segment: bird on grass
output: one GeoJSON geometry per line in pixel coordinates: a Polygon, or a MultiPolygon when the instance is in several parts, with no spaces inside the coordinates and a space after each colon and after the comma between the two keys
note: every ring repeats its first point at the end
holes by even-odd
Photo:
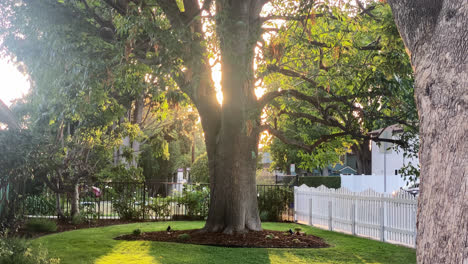
{"type": "Polygon", "coordinates": [[[292,235],[294,234],[293,230],[291,229],[289,229],[288,232],[289,233],[292,235]]]}
{"type": "Polygon", "coordinates": [[[166,230],[168,231],[166,232],[170,232],[171,230],[171,229],[170,225],[169,225],[166,230]]]}

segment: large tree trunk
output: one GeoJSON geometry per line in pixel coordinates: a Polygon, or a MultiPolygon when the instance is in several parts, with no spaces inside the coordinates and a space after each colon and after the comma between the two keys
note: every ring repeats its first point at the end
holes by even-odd
{"type": "Polygon", "coordinates": [[[204,229],[211,232],[222,231],[226,233],[241,232],[252,230],[261,230],[257,201],[256,182],[255,176],[259,134],[256,128],[259,124],[260,118],[260,110],[258,110],[254,90],[253,60],[255,44],[260,32],[260,26],[258,22],[258,15],[261,9],[260,1],[217,1],[217,11],[219,18],[217,25],[217,32],[221,42],[221,54],[223,102],[221,110],[221,120],[219,129],[214,137],[216,141],[213,146],[207,145],[210,173],[211,194],[209,215],[204,229]]]}
{"type": "Polygon", "coordinates": [[[372,156],[370,148],[370,140],[364,140],[364,141],[352,146],[352,149],[356,156],[357,174],[363,174],[368,175],[372,174],[372,165],[371,167],[372,156]]]}
{"type": "Polygon", "coordinates": [[[420,128],[421,148],[420,152],[421,172],[421,192],[418,205],[417,238],[417,263],[468,263],[468,110],[468,6],[466,0],[442,0],[438,1],[418,0],[389,0],[401,35],[410,53],[415,73],[415,94],[420,117],[420,128]]]}

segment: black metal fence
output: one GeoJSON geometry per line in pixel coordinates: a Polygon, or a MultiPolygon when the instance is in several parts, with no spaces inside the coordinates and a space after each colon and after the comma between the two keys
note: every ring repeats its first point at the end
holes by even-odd
{"type": "Polygon", "coordinates": [[[291,185],[295,185],[297,186],[299,182],[299,175],[275,175],[275,184],[291,185]]]}
{"type": "MultiPolygon", "coordinates": [[[[98,220],[103,219],[145,220],[201,220],[206,218],[208,213],[210,189],[208,184],[188,184],[165,182],[113,182],[105,183],[101,182],[90,185],[80,184],[80,194],[79,205],[81,217],[98,220]]],[[[292,187],[277,185],[257,185],[257,192],[260,214],[263,221],[294,221],[293,209],[294,205],[293,191],[292,187]]],[[[59,205],[64,216],[70,216],[72,199],[71,194],[56,194],[46,188],[41,192],[34,195],[28,195],[22,202],[22,212],[25,217],[32,218],[57,218],[59,205]]]]}

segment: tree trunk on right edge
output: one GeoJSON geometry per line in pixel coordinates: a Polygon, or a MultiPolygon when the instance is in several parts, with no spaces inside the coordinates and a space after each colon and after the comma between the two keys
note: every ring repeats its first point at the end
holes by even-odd
{"type": "Polygon", "coordinates": [[[418,0],[389,0],[398,28],[407,48],[411,54],[411,59],[415,74],[415,95],[420,118],[420,131],[421,147],[420,151],[421,173],[420,194],[418,204],[417,229],[417,263],[468,263],[468,64],[468,5],[466,0],[442,0],[438,1],[418,0]]]}

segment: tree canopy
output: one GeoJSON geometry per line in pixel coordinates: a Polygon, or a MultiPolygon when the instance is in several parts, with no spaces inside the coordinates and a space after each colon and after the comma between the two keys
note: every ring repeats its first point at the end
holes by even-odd
{"type": "Polygon", "coordinates": [[[260,229],[255,183],[260,132],[266,130],[283,141],[301,148],[303,158],[310,161],[321,154],[340,153],[350,144],[360,140],[372,139],[367,132],[378,124],[403,119],[409,111],[393,111],[394,106],[401,103],[411,91],[411,75],[387,8],[380,3],[361,4],[306,1],[275,1],[253,0],[231,1],[224,0],[200,2],[196,0],[173,1],[153,0],[114,1],[110,0],[66,0],[24,1],[18,4],[12,0],[1,2],[3,22],[1,34],[6,51],[32,77],[34,95],[29,98],[32,109],[25,120],[31,127],[33,123],[56,144],[62,165],[69,159],[75,161],[86,155],[71,159],[71,154],[102,148],[88,147],[83,142],[101,145],[107,159],[112,155],[114,165],[139,166],[134,154],[150,153],[156,158],[166,155],[172,126],[178,126],[177,122],[167,122],[173,107],[189,100],[199,113],[205,139],[211,188],[209,216],[205,227],[206,231],[231,233],[260,229]],[[222,105],[217,101],[215,85],[212,78],[213,66],[219,63],[221,67],[222,105]],[[258,83],[263,83],[268,90],[259,100],[254,93],[258,83]],[[287,127],[295,127],[298,133],[286,133],[287,127]],[[267,37],[266,32],[276,32],[267,37]],[[314,129],[307,129],[313,123],[314,129]]]}

